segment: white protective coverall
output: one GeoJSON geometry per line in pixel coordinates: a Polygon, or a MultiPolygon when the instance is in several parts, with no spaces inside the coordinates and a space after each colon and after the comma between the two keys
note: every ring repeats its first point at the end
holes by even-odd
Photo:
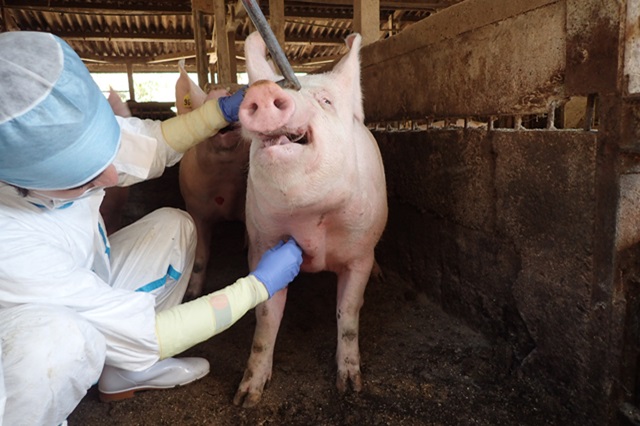
{"type": "MultiPolygon", "coordinates": [[[[105,363],[129,370],[141,370],[151,366],[159,360],[155,323],[155,312],[181,303],[194,259],[195,229],[190,217],[183,211],[167,208],[159,209],[107,238],[99,207],[104,196],[104,189],[68,205],[56,208],[42,207],[40,199],[21,196],[14,187],[0,183],[0,351],[0,425],[50,425],[52,419],[64,419],[74,408],[90,387],[97,382],[105,363]]],[[[161,175],[165,168],[176,163],[182,155],[167,145],[163,138],[159,121],[118,118],[122,133],[121,145],[114,163],[119,177],[119,185],[125,186],[161,175]]]]}

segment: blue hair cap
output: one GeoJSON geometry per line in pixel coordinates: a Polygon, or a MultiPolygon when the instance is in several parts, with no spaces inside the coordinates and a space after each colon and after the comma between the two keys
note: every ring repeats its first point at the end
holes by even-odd
{"type": "Polygon", "coordinates": [[[22,188],[45,190],[62,190],[77,187],[97,177],[113,162],[120,144],[120,129],[109,103],[93,80],[88,70],[79,57],[65,41],[49,33],[20,31],[0,33],[0,141],[0,181],[22,188]]]}

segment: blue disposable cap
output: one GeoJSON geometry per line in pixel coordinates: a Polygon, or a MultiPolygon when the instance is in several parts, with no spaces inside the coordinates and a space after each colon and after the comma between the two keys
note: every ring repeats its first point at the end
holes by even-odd
{"type": "Polygon", "coordinates": [[[120,143],[120,128],[107,100],[93,80],[88,70],[79,57],[65,41],[49,33],[23,32],[0,33],[0,141],[0,180],[12,185],[28,189],[51,190],[62,190],[77,187],[93,179],[103,172],[114,160],[120,143]]]}

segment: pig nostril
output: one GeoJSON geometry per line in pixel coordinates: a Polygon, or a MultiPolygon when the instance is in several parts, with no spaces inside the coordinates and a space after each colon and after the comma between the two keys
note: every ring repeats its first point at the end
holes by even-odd
{"type": "Polygon", "coordinates": [[[284,99],[280,98],[276,98],[273,102],[273,104],[277,109],[282,110],[286,109],[288,105],[288,102],[284,99]]]}
{"type": "Polygon", "coordinates": [[[258,106],[257,103],[253,102],[252,102],[245,107],[249,114],[252,115],[258,110],[258,106]]]}

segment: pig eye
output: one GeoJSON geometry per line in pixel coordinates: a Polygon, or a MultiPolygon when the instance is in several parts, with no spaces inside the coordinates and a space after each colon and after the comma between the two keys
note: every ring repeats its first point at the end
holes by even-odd
{"type": "Polygon", "coordinates": [[[314,96],[316,100],[320,105],[322,107],[329,106],[329,107],[333,105],[331,100],[327,93],[322,91],[315,93],[314,96]]]}
{"type": "Polygon", "coordinates": [[[332,103],[328,98],[322,97],[320,101],[321,101],[321,103],[326,105],[331,107],[332,103]]]}

